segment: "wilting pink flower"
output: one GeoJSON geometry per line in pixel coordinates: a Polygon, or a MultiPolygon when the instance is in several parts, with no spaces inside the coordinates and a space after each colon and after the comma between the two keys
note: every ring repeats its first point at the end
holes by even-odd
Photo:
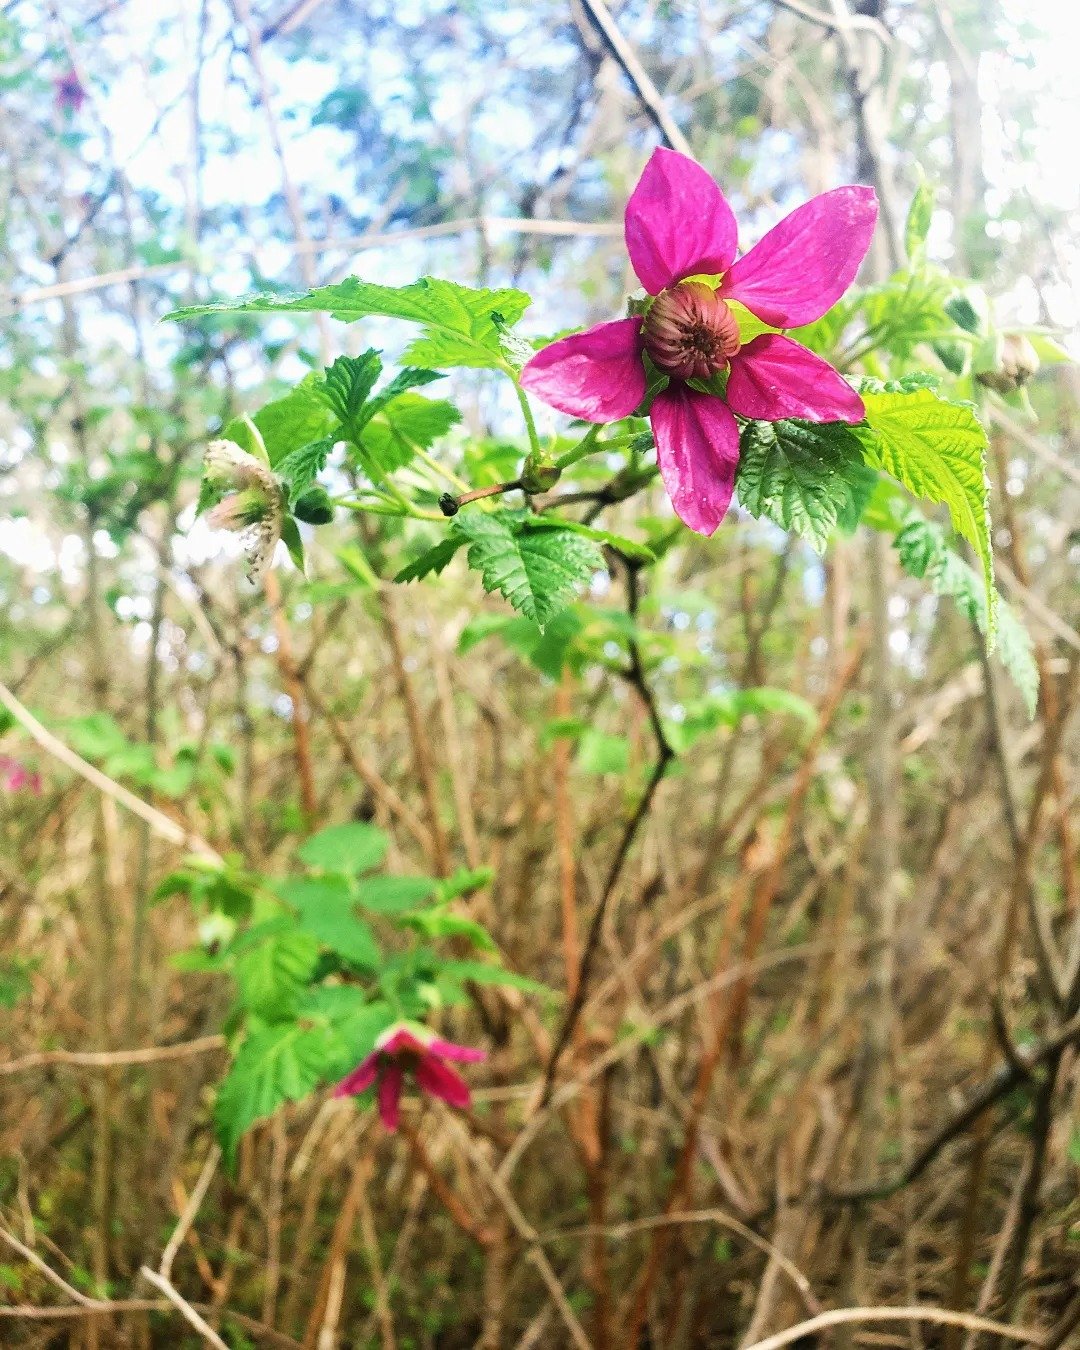
{"type": "Polygon", "coordinates": [[[710,535],[725,516],[733,490],[739,450],[739,431],[735,416],[770,421],[791,417],[817,422],[861,420],[865,413],[860,397],[832,366],[793,340],[778,333],[763,334],[741,345],[737,321],[728,302],[737,301],[769,327],[797,327],[821,317],[849,288],[868,249],[876,222],[877,202],[872,188],[848,186],[820,195],[793,211],[736,261],[737,222],[720,188],[700,165],[677,152],[656,149],[627,204],[624,235],[633,268],[649,296],[644,314],[601,324],[542,349],[525,365],[521,385],[558,410],[592,422],[614,421],[632,414],[647,393],[644,354],[670,382],[653,400],[650,415],[661,475],[678,515],[694,531],[710,535]],[[705,393],[688,383],[708,382],[715,392],[705,393]],[[716,379],[726,374],[726,386],[720,394],[716,379]]]}
{"type": "Polygon", "coordinates": [[[80,111],[87,97],[87,93],[74,68],[53,79],[55,104],[61,112],[76,114],[80,111]]]}
{"type": "Polygon", "coordinates": [[[406,1073],[412,1075],[419,1089],[459,1109],[469,1108],[471,1097],[467,1082],[444,1061],[478,1062],[487,1057],[484,1051],[442,1040],[421,1025],[409,1022],[396,1022],[377,1039],[373,1052],[335,1087],[334,1097],[359,1095],[377,1081],[379,1114],[385,1127],[392,1131],[398,1128],[400,1101],[406,1073]]]}
{"type": "Polygon", "coordinates": [[[204,457],[204,479],[216,494],[223,494],[206,518],[212,527],[238,532],[248,560],[248,576],[253,583],[258,581],[271,561],[282,531],[285,514],[283,486],[267,464],[228,440],[219,439],[209,442],[204,457]]]}
{"type": "Polygon", "coordinates": [[[20,761],[9,756],[0,756],[0,785],[7,792],[29,791],[36,795],[40,795],[42,788],[40,775],[35,771],[29,769],[20,761]]]}

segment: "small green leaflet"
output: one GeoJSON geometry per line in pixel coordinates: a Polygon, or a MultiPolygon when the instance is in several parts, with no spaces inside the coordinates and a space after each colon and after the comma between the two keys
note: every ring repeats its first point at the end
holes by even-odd
{"type": "MultiPolygon", "coordinates": [[[[943,527],[925,520],[913,510],[909,510],[894,541],[902,566],[911,575],[928,581],[936,594],[952,599],[963,614],[985,635],[988,630],[987,606],[983,586],[977,573],[947,544],[943,527]]],[[[997,605],[998,642],[997,655],[1020,691],[1029,717],[1034,717],[1038,700],[1039,676],[1030,637],[1011,606],[1000,600],[997,605]]]]}
{"type": "Polygon", "coordinates": [[[376,1039],[395,1019],[394,1008],[382,1001],[368,1002],[368,994],[356,985],[322,985],[311,989],[299,1009],[300,1018],[327,1022],[341,1041],[342,1055],[340,1061],[327,1065],[327,1075],[335,1078],[348,1072],[372,1051],[376,1039]]]}
{"type": "Polygon", "coordinates": [[[354,440],[354,427],[383,369],[379,351],[368,349],[356,357],[340,356],[325,371],[322,379],[316,386],[319,396],[336,417],[339,424],[341,438],[354,440]]]}
{"type": "MultiPolygon", "coordinates": [[[[334,416],[318,393],[318,375],[311,373],[286,396],[264,405],[251,419],[260,436],[271,466],[276,466],[293,450],[319,440],[333,430],[334,416]]],[[[224,439],[232,440],[251,453],[255,453],[244,425],[246,418],[236,418],[220,433],[224,439]]]]}
{"type": "Polygon", "coordinates": [[[420,877],[380,876],[365,879],[359,882],[357,888],[357,901],[361,908],[376,913],[392,915],[408,912],[417,908],[434,894],[438,883],[434,879],[420,877]]]}
{"type": "Polygon", "coordinates": [[[455,537],[451,535],[426,551],[399,571],[393,579],[398,583],[405,583],[423,578],[433,573],[437,575],[442,572],[466,541],[463,537],[455,537]]]}
{"type": "Polygon", "coordinates": [[[278,312],[327,313],[347,323],[371,316],[402,319],[422,325],[425,334],[411,345],[404,358],[411,364],[432,368],[465,367],[496,368],[505,361],[500,338],[500,328],[517,323],[530,303],[529,296],[515,289],[474,289],[426,276],[404,287],[388,287],[354,278],[296,295],[262,294],[230,302],[182,307],[166,317],[180,321],[207,315],[234,312],[271,313],[278,312]]]}
{"type": "Polygon", "coordinates": [[[253,1123],[270,1115],[285,1101],[302,1099],[331,1071],[341,1064],[342,1044],[338,1033],[330,1027],[286,1023],[255,1031],[241,1046],[228,1074],[219,1087],[214,1108],[215,1126],[227,1164],[233,1168],[240,1138],[253,1123]]]}
{"type": "Polygon", "coordinates": [[[857,516],[873,488],[875,476],[864,464],[861,444],[851,427],[843,423],[813,424],[789,419],[773,423],[754,421],[747,423],[741,434],[739,462],[736,481],[740,503],[755,516],[764,517],[804,538],[819,554],[823,553],[833,528],[857,516]]]}
{"type": "Polygon", "coordinates": [[[465,510],[454,518],[453,530],[469,542],[467,557],[470,568],[479,572],[486,592],[500,592],[515,609],[544,629],[605,564],[598,544],[566,528],[531,526],[524,513],[465,510]]]}
{"type": "Polygon", "coordinates": [[[376,827],[362,822],[349,822],[341,825],[330,826],[312,836],[299,847],[298,856],[306,865],[329,871],[356,874],[370,870],[380,865],[385,857],[389,842],[386,835],[376,827]]]}
{"type": "Polygon", "coordinates": [[[982,564],[987,612],[986,633],[988,648],[993,651],[997,630],[997,595],[994,583],[987,482],[985,470],[986,434],[971,406],[946,402],[925,388],[908,393],[863,393],[868,425],[858,429],[869,460],[893,476],[915,496],[947,505],[954,528],[973,546],[982,564]]]}
{"type": "Polygon", "coordinates": [[[337,876],[295,878],[276,883],[275,892],[298,913],[298,921],[305,933],[354,964],[370,970],[377,969],[381,959],[378,945],[370,928],[355,912],[356,898],[345,878],[337,876]]]}
{"type": "MultiPolygon", "coordinates": [[[[300,992],[312,976],[318,956],[318,944],[313,936],[289,925],[281,931],[270,931],[236,958],[235,973],[243,1006],[268,1021],[281,1021],[293,1015],[300,992]]],[[[255,939],[259,930],[253,928],[244,940],[255,939]]],[[[277,928],[277,924],[267,924],[266,929],[277,928]]]]}
{"type": "Polygon", "coordinates": [[[277,473],[287,486],[289,507],[293,507],[315,482],[318,475],[325,466],[327,459],[335,444],[334,436],[327,436],[295,449],[285,456],[277,465],[277,473]]]}
{"type": "Polygon", "coordinates": [[[905,251],[909,260],[913,262],[922,258],[931,225],[935,203],[935,190],[932,184],[923,179],[918,185],[911,202],[905,224],[905,251]]]}
{"type": "Polygon", "coordinates": [[[383,369],[380,355],[375,349],[369,349],[357,357],[341,356],[326,370],[322,381],[317,387],[322,398],[338,419],[336,438],[345,440],[356,446],[360,446],[362,434],[369,421],[412,388],[443,378],[441,372],[409,366],[402,370],[377,394],[371,393],[383,369]]]}

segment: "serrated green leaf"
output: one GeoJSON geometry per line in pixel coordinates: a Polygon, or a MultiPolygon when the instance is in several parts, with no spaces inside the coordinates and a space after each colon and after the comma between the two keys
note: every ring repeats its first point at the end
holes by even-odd
{"type": "Polygon", "coordinates": [[[493,953],[497,952],[497,945],[484,927],[475,921],[442,909],[431,909],[406,916],[404,924],[430,940],[461,937],[465,939],[481,950],[493,953]]]}
{"type": "Polygon", "coordinates": [[[381,959],[378,943],[368,924],[355,913],[356,898],[344,877],[320,877],[316,878],[293,878],[275,884],[275,892],[297,912],[300,927],[330,949],[355,964],[367,969],[377,969],[381,959]]]}
{"type": "Polygon", "coordinates": [[[946,402],[924,388],[910,393],[864,393],[868,430],[860,433],[870,461],[890,474],[917,497],[947,505],[954,529],[974,547],[983,568],[987,614],[986,638],[989,649],[993,651],[997,628],[997,594],[994,583],[987,482],[985,467],[987,436],[971,406],[946,402]]]}
{"type": "Polygon", "coordinates": [[[312,976],[318,956],[318,944],[312,935],[297,928],[289,928],[284,931],[271,933],[236,957],[235,972],[242,1005],[267,1021],[283,1021],[294,1013],[300,991],[312,976]]]}
{"type": "Polygon", "coordinates": [[[382,389],[369,401],[365,409],[365,422],[371,418],[386,411],[389,406],[395,403],[411,390],[445,378],[444,372],[421,367],[408,366],[403,369],[382,389]]]}
{"type": "Polygon", "coordinates": [[[856,297],[855,307],[866,329],[874,338],[873,347],[882,347],[901,360],[911,355],[916,346],[941,340],[962,339],[963,333],[945,308],[955,290],[955,281],[939,269],[921,265],[912,271],[899,271],[882,284],[868,288],[856,297]]]}
{"type": "MultiPolygon", "coordinates": [[[[271,466],[275,466],[291,451],[330,434],[334,423],[333,414],[318,394],[316,374],[310,374],[287,395],[263,406],[251,419],[258,431],[271,466]]],[[[243,439],[242,419],[236,419],[223,430],[222,437],[235,441],[251,453],[255,453],[247,439],[243,439]]]]}
{"type": "Polygon", "coordinates": [[[388,837],[375,826],[361,822],[349,822],[344,824],[330,826],[310,837],[298,848],[298,858],[309,866],[353,875],[373,869],[382,863],[388,847],[388,837]]]}
{"type": "MultiPolygon", "coordinates": [[[[909,574],[928,581],[935,593],[953,600],[962,613],[986,635],[989,625],[985,589],[979,576],[970,565],[949,547],[942,527],[925,519],[909,509],[894,542],[901,564],[909,574]]],[[[1039,691],[1039,674],[1030,637],[1012,607],[999,599],[997,605],[997,655],[1019,690],[1030,718],[1035,715],[1039,691]]]]}
{"type": "Polygon", "coordinates": [[[287,312],[306,313],[325,312],[346,323],[370,316],[402,319],[423,325],[425,336],[414,343],[406,354],[408,363],[432,369],[455,366],[498,367],[503,361],[498,325],[492,316],[498,314],[505,325],[518,322],[531,300],[522,291],[474,289],[428,277],[402,287],[384,286],[354,278],[297,295],[262,294],[235,301],[184,307],[165,317],[179,321],[210,314],[236,312],[259,313],[287,312]]]}
{"type": "Polygon", "coordinates": [[[742,429],[736,486],[741,504],[755,516],[764,517],[807,540],[818,553],[824,552],[829,536],[843,513],[846,520],[855,510],[857,502],[866,498],[865,468],[860,442],[849,425],[842,423],[816,424],[786,420],[773,423],[752,421],[742,429]]]}
{"type": "Polygon", "coordinates": [[[298,499],[312,487],[318,475],[323,469],[335,443],[334,437],[328,436],[294,449],[280,461],[277,467],[278,474],[287,486],[289,506],[294,506],[298,499]]]}
{"type": "Polygon", "coordinates": [[[420,877],[379,876],[362,879],[358,884],[356,893],[358,905],[372,912],[390,915],[404,913],[418,907],[434,893],[437,885],[434,879],[420,877]]]}
{"type": "Polygon", "coordinates": [[[619,535],[574,521],[543,517],[531,523],[531,528],[543,528],[568,529],[581,536],[612,548],[629,558],[642,563],[651,563],[656,561],[656,555],[646,546],[619,535]]]}
{"type": "Polygon", "coordinates": [[[552,528],[531,529],[527,521],[514,513],[467,510],[454,517],[454,531],[470,541],[467,556],[470,567],[480,573],[485,590],[502,594],[510,604],[542,629],[571,602],[577,592],[587,584],[594,572],[603,567],[603,556],[597,544],[566,529],[552,528]]]}
{"type": "Polygon", "coordinates": [[[326,1020],[341,1042],[342,1055],[340,1061],[327,1066],[327,1077],[343,1076],[372,1051],[379,1035],[396,1020],[396,1014],[388,1003],[381,1001],[369,1002],[366,991],[355,985],[322,985],[314,988],[300,1005],[299,1016],[326,1020]]]}
{"type": "Polygon", "coordinates": [[[393,580],[398,583],[405,583],[423,578],[431,573],[440,574],[454,557],[457,552],[467,541],[463,538],[450,536],[426,551],[416,559],[398,571],[393,580]]]}
{"type": "Polygon", "coordinates": [[[426,450],[460,421],[460,413],[450,402],[407,393],[398,396],[366,424],[356,452],[361,466],[374,482],[410,462],[418,448],[426,450]]]}
{"type": "Polygon", "coordinates": [[[321,399],[333,413],[339,425],[339,434],[342,439],[354,440],[360,429],[360,416],[382,371],[381,355],[377,350],[370,348],[357,356],[340,356],[325,370],[321,381],[315,386],[321,399]]]}
{"type": "Polygon", "coordinates": [[[341,1059],[342,1043],[336,1031],[329,1027],[309,1027],[292,1023],[263,1029],[252,1034],[241,1046],[228,1074],[219,1087],[214,1108],[215,1126],[227,1164],[233,1167],[240,1138],[253,1123],[270,1115],[284,1102],[304,1098],[341,1059]]]}

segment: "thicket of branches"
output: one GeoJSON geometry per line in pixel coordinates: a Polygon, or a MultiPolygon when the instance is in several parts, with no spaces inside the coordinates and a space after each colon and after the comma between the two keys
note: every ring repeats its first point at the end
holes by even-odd
{"type": "MultiPolygon", "coordinates": [[[[921,172],[938,187],[929,254],[987,289],[1004,318],[1051,328],[1064,323],[1071,222],[1037,192],[1038,87],[1026,74],[1037,41],[990,0],[934,3],[430,3],[71,2],[0,7],[0,277],[0,1026],[0,1343],[41,1346],[775,1346],[815,1333],[845,1345],[1073,1344],[1080,1324],[1080,907],[1076,831],[1078,380],[1068,363],[1042,369],[1028,387],[1033,410],[989,402],[991,498],[1000,589],[1031,634],[1040,695],[1033,719],[964,611],[903,570],[884,536],[864,529],[816,556],[801,539],[735,512],[710,541],[682,532],[647,579],[617,550],[574,612],[582,658],[568,661],[455,564],[435,581],[395,587],[402,522],[341,515],[309,541],[307,577],[283,564],[255,588],[195,517],[206,440],[341,351],[401,350],[396,330],[310,319],[158,325],[174,307],[270,286],[447,275],[471,285],[533,288],[537,334],[611,316],[631,287],[620,237],[623,203],[652,145],[684,136],[753,226],[840,182],[873,182],[884,208],[872,277],[902,261],[904,217],[921,172]],[[323,1089],[257,1122],[223,1161],[213,1105],[239,1025],[216,954],[231,933],[192,875],[284,875],[312,831],[346,821],[378,827],[393,874],[460,880],[449,943],[463,964],[479,924],[521,987],[460,980],[462,996],[434,1016],[445,1034],[489,1049],[466,1114],[410,1096],[398,1136],[323,1089]]],[[[471,483],[467,441],[510,476],[521,460],[514,405],[468,371],[451,377],[465,418],[438,453],[471,483]]],[[[610,529],[631,534],[643,511],[600,471],[588,488],[610,529]]],[[[655,486],[645,496],[659,538],[674,521],[655,486]]]]}

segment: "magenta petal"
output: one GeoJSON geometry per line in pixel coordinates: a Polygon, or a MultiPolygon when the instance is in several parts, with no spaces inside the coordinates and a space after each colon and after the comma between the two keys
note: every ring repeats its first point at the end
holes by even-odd
{"type": "Polygon", "coordinates": [[[460,1045],[437,1038],[429,1042],[428,1049],[429,1053],[447,1059],[462,1062],[482,1062],[487,1056],[484,1050],[460,1045]]]}
{"type": "Polygon", "coordinates": [[[404,1026],[393,1026],[380,1036],[376,1043],[376,1049],[387,1055],[392,1055],[402,1050],[408,1050],[422,1053],[426,1048],[426,1042],[419,1039],[414,1033],[404,1026]]]}
{"type": "Polygon", "coordinates": [[[619,420],[630,415],[643,399],[646,387],[646,376],[642,358],[641,317],[634,317],[596,325],[590,329],[555,342],[533,356],[521,372],[521,386],[549,405],[567,414],[593,422],[602,423],[619,420]]]}
{"type": "Polygon", "coordinates": [[[436,1060],[429,1057],[423,1059],[417,1064],[415,1072],[417,1084],[422,1090],[456,1108],[465,1109],[470,1105],[471,1097],[468,1085],[462,1077],[454,1070],[436,1060]]]}
{"type": "Polygon", "coordinates": [[[653,295],[689,275],[723,273],[730,265],[737,247],[737,225],[732,211],[721,190],[706,170],[693,160],[669,149],[659,148],[652,155],[629,200],[625,216],[625,241],[636,275],[648,293],[653,295]]]}
{"type": "Polygon", "coordinates": [[[858,394],[832,366],[793,340],[777,334],[766,334],[753,339],[732,358],[726,398],[731,408],[743,417],[768,421],[795,418],[816,422],[860,422],[865,414],[863,402],[858,394]]]}
{"type": "Polygon", "coordinates": [[[739,301],[763,322],[778,327],[792,327],[812,322],[825,313],[851,285],[871,242],[877,216],[877,198],[872,188],[848,186],[817,196],[788,215],[730,268],[719,294],[739,301]]]}
{"type": "Polygon", "coordinates": [[[374,1081],[377,1073],[379,1056],[376,1052],[366,1058],[342,1080],[334,1087],[333,1096],[337,1098],[358,1095],[367,1089],[374,1081]]]}
{"type": "Polygon", "coordinates": [[[396,1131],[398,1127],[403,1080],[403,1070],[400,1065],[392,1063],[386,1066],[379,1080],[378,1093],[378,1109],[383,1124],[389,1131],[396,1131]]]}
{"type": "Polygon", "coordinates": [[[677,514],[689,528],[701,534],[711,535],[726,513],[732,496],[739,452],[739,435],[734,416],[719,398],[696,392],[681,384],[674,383],[652,401],[651,420],[661,475],[677,514]]]}

